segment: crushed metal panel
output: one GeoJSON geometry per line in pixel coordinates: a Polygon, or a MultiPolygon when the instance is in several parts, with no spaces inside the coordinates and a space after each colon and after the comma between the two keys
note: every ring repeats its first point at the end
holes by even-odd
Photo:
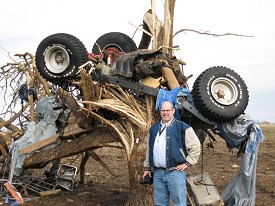
{"type": "MultiPolygon", "coordinates": [[[[22,174],[24,161],[27,157],[32,154],[19,154],[18,151],[22,150],[27,147],[46,138],[50,137],[57,133],[58,129],[56,125],[56,121],[61,113],[65,114],[66,119],[70,111],[68,109],[64,110],[61,104],[57,102],[55,96],[50,97],[46,97],[40,100],[37,104],[36,109],[36,113],[40,120],[39,122],[27,122],[25,132],[23,136],[14,142],[9,147],[9,151],[12,155],[10,167],[10,175],[9,179],[11,180],[13,177],[13,175],[19,176],[22,174]]],[[[43,150],[50,149],[61,143],[59,139],[56,144],[54,143],[43,148],[43,150]]]]}
{"type": "Polygon", "coordinates": [[[36,114],[37,118],[42,119],[45,121],[50,122],[55,122],[58,118],[60,114],[64,112],[68,115],[68,113],[69,111],[63,109],[62,105],[58,100],[57,102],[56,96],[52,96],[48,97],[45,97],[40,100],[39,101],[36,106],[36,114]]]}

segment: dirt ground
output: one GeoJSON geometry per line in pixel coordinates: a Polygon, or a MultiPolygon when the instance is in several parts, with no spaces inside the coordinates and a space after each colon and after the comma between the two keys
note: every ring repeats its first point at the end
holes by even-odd
{"type": "MultiPolygon", "coordinates": [[[[49,206],[53,205],[66,206],[70,205],[77,206],[82,206],[86,205],[93,206],[122,206],[126,203],[129,187],[128,173],[123,151],[118,149],[110,149],[105,148],[96,151],[104,161],[112,170],[117,176],[112,176],[97,162],[91,158],[89,160],[87,164],[86,175],[86,185],[77,184],[73,191],[63,191],[60,193],[42,198],[33,199],[30,201],[26,202],[26,205],[38,206],[49,206]]],[[[239,165],[237,154],[237,148],[229,152],[223,139],[217,138],[218,141],[212,149],[207,148],[208,139],[206,139],[203,145],[203,152],[200,160],[196,167],[188,169],[188,173],[193,174],[201,172],[201,171],[208,172],[218,191],[221,194],[224,189],[238,170],[238,168],[231,167],[235,164],[239,165]]],[[[256,205],[259,206],[274,205],[275,195],[275,189],[274,185],[275,175],[275,125],[271,126],[267,125],[260,125],[265,135],[265,141],[260,144],[258,153],[256,185],[256,205]]],[[[74,157],[70,157],[69,159],[63,160],[66,164],[70,162],[77,166],[80,158],[74,157]]],[[[76,180],[79,180],[79,175],[77,175],[76,180]]]]}

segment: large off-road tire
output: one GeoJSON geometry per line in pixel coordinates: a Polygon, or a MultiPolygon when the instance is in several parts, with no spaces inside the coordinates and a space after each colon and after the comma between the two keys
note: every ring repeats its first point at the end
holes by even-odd
{"type": "Polygon", "coordinates": [[[109,55],[111,59],[111,61],[115,61],[121,52],[126,52],[124,53],[135,51],[137,50],[137,47],[134,41],[127,35],[123,33],[117,32],[111,32],[103,35],[98,38],[93,46],[92,53],[95,54],[103,54],[103,60],[106,62],[109,55]]]}
{"type": "Polygon", "coordinates": [[[216,67],[212,67],[206,70],[201,74],[197,78],[194,83],[192,93],[194,101],[195,107],[199,110],[201,114],[210,120],[216,122],[227,122],[232,120],[236,118],[244,112],[248,104],[249,96],[247,87],[245,83],[241,77],[237,73],[230,69],[222,66],[218,66],[216,67]]]}
{"type": "Polygon", "coordinates": [[[47,80],[53,82],[51,83],[59,84],[65,79],[69,79],[76,78],[76,74],[78,71],[79,66],[80,66],[88,61],[88,54],[87,50],[81,41],[76,37],[69,34],[62,33],[58,33],[49,36],[44,39],[39,45],[36,52],[36,65],[41,75],[47,80]]]}

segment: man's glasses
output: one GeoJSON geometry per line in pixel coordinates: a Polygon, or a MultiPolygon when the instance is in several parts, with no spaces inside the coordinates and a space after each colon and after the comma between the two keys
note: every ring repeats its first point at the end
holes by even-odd
{"type": "Polygon", "coordinates": [[[171,112],[173,110],[159,110],[164,113],[165,112],[171,112]]]}

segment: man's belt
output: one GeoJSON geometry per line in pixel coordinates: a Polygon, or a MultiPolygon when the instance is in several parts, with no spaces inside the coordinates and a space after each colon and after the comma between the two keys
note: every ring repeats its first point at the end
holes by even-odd
{"type": "Polygon", "coordinates": [[[166,170],[167,171],[172,171],[177,169],[176,165],[175,167],[171,167],[167,168],[163,167],[154,167],[154,169],[166,170]]]}

